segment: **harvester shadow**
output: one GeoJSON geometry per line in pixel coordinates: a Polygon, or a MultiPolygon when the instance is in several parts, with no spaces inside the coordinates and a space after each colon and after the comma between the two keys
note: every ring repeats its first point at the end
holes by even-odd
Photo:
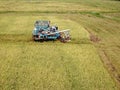
{"type": "Polygon", "coordinates": [[[31,40],[27,42],[31,42],[42,43],[48,43],[46,42],[50,43],[54,43],[58,44],[62,43],[67,44],[92,44],[92,41],[91,43],[90,39],[85,38],[81,39],[72,38],[70,41],[66,42],[62,42],[59,40],[41,40],[35,41],[31,39],[31,40]]]}
{"type": "MultiPolygon", "coordinates": [[[[32,44],[37,43],[55,43],[57,44],[64,43],[62,42],[59,40],[46,40],[42,41],[44,40],[34,41],[31,36],[32,35],[19,34],[0,34],[0,43],[4,43],[2,42],[8,43],[6,42],[13,43],[32,43],[30,44],[34,43],[32,44]]],[[[80,38],[73,38],[75,37],[71,38],[72,39],[68,42],[67,42],[63,44],[91,44],[91,40],[87,38],[82,38],[78,39],[80,38]]]]}

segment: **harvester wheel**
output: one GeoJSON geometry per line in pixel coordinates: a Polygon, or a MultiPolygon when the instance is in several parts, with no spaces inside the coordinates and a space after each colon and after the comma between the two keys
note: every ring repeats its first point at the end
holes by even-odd
{"type": "Polygon", "coordinates": [[[35,41],[35,37],[36,36],[32,35],[32,40],[35,41]]]}
{"type": "Polygon", "coordinates": [[[32,39],[33,41],[37,41],[36,38],[38,36],[34,35],[33,34],[32,39]]]}

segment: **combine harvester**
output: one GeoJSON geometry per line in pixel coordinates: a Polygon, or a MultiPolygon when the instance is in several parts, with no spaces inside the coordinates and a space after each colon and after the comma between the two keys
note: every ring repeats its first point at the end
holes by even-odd
{"type": "Polygon", "coordinates": [[[54,40],[58,40],[56,39],[60,40],[60,41],[65,43],[66,42],[70,41],[70,36],[69,32],[71,31],[67,30],[61,30],[59,31],[57,26],[50,26],[50,21],[46,21],[40,20],[35,22],[35,27],[32,34],[33,34],[33,40],[36,41],[41,41],[54,40]]]}

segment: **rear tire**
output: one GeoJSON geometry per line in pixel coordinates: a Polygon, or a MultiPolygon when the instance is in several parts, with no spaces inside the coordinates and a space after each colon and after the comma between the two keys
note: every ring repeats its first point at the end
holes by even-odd
{"type": "Polygon", "coordinates": [[[32,35],[32,39],[33,41],[37,41],[36,38],[38,38],[38,35],[32,35]]]}
{"type": "Polygon", "coordinates": [[[32,35],[32,40],[35,41],[35,35],[32,35]]]}

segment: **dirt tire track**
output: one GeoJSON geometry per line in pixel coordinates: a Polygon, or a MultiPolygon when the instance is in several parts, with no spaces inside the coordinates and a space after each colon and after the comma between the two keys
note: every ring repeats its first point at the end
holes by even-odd
{"type": "MultiPolygon", "coordinates": [[[[120,74],[119,74],[114,66],[110,60],[106,52],[104,51],[106,50],[102,50],[98,48],[97,48],[99,56],[100,56],[102,63],[103,61],[104,66],[108,71],[109,72],[111,77],[115,80],[116,84],[118,87],[119,89],[120,87],[120,74]]],[[[89,33],[90,35],[90,39],[94,44],[99,42],[100,41],[102,40],[97,36],[93,34],[90,30],[86,29],[89,33]]]]}
{"type": "Polygon", "coordinates": [[[117,71],[113,64],[111,62],[106,52],[104,51],[106,50],[99,50],[98,53],[99,51],[99,55],[103,63],[105,68],[107,68],[107,69],[111,76],[115,81],[116,83],[117,81],[116,85],[117,83],[118,88],[120,88],[120,75],[117,71]]]}

